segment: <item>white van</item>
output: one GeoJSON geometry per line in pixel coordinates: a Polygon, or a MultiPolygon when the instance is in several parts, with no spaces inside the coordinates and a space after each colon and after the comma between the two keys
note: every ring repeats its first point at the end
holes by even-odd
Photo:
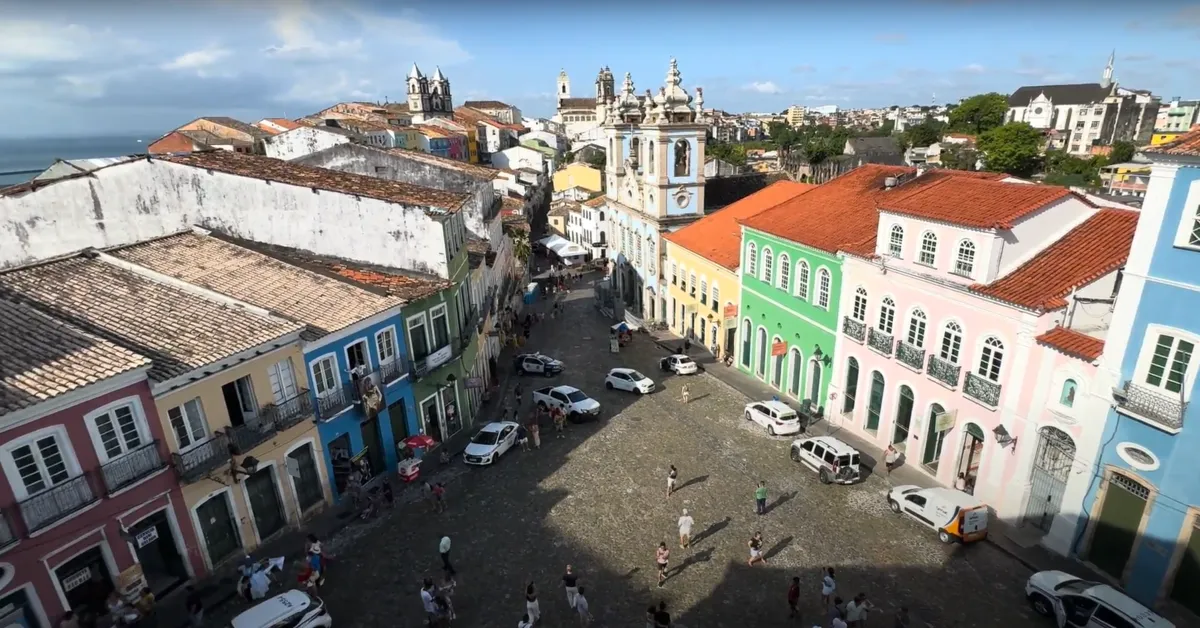
{"type": "Polygon", "coordinates": [[[267,599],[236,616],[232,621],[232,628],[330,628],[332,623],[331,618],[327,612],[323,601],[300,590],[292,590],[267,599]]]}
{"type": "Polygon", "coordinates": [[[987,535],[988,507],[976,498],[963,492],[944,487],[924,488],[913,485],[902,485],[894,488],[887,495],[888,504],[893,512],[905,514],[922,524],[936,531],[940,540],[945,543],[959,542],[968,543],[984,539],[987,535]]]}
{"type": "Polygon", "coordinates": [[[1174,628],[1174,624],[1109,585],[1080,579],[1061,571],[1043,571],[1032,575],[1026,584],[1026,595],[1034,611],[1044,616],[1054,617],[1058,628],[1174,628]]]}

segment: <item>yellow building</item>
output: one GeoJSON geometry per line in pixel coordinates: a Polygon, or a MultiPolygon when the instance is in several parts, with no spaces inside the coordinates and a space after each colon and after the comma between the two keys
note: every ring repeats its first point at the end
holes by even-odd
{"type": "Polygon", "coordinates": [[[740,289],[740,221],[794,197],[815,186],[787,181],[781,181],[663,237],[667,261],[664,267],[669,287],[667,323],[676,334],[689,337],[711,351],[715,348],[717,357],[722,357],[735,351],[740,289]]]}
{"type": "Polygon", "coordinates": [[[423,137],[419,130],[411,126],[393,126],[389,127],[395,137],[395,143],[397,148],[403,148],[415,151],[425,151],[422,140],[423,137]]]}
{"type": "Polygon", "coordinates": [[[1176,139],[1187,131],[1173,131],[1171,132],[1156,132],[1152,134],[1150,145],[1155,146],[1168,143],[1176,139]]]}
{"type": "Polygon", "coordinates": [[[593,192],[602,192],[602,171],[585,163],[571,163],[555,172],[553,176],[553,190],[561,191],[576,187],[581,187],[593,192]]]}

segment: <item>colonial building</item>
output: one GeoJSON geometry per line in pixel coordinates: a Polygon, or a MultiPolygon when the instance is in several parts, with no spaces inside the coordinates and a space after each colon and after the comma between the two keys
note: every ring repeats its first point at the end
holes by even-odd
{"type": "Polygon", "coordinates": [[[438,67],[431,79],[424,76],[415,63],[407,76],[407,96],[408,112],[413,124],[419,124],[430,118],[443,117],[452,118],[454,110],[450,84],[438,67]]]}

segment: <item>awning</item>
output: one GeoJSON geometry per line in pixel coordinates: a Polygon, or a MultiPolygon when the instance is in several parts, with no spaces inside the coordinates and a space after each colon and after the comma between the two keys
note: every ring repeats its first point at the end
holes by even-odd
{"type": "Polygon", "coordinates": [[[557,235],[552,235],[537,241],[560,257],[572,257],[585,255],[589,252],[583,247],[557,235]]]}

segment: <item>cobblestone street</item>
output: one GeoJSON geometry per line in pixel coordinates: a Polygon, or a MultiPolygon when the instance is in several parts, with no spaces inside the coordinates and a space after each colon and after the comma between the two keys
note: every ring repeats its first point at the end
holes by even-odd
{"type": "Polygon", "coordinates": [[[570,427],[566,440],[544,438],[540,452],[513,451],[492,468],[473,469],[459,463],[439,473],[448,479],[449,512],[433,515],[420,504],[402,505],[377,521],[352,526],[328,543],[335,560],[323,595],[337,626],[421,626],[423,615],[418,590],[422,577],[440,577],[439,538],[448,533],[460,584],[454,600],[458,626],[512,628],[524,613],[523,588],[532,580],[540,590],[544,626],[575,626],[578,621],[566,604],[559,578],[570,562],[586,588],[596,626],[640,626],[647,605],[664,599],[680,625],[689,627],[813,625],[818,622],[821,566],[837,569],[838,593],[847,599],[862,590],[878,608],[868,625],[888,625],[897,606],[909,605],[917,626],[1041,626],[1025,604],[1022,588],[1030,571],[986,542],[967,547],[941,545],[933,534],[891,513],[885,504],[888,479],[874,474],[857,486],[824,486],[787,457],[790,438],[773,438],[741,419],[746,397],[707,373],[688,377],[692,400],[686,407],[678,399],[682,378],[658,374],[655,362],[665,353],[642,333],[618,355],[608,352],[608,324],[594,308],[589,287],[575,290],[567,302],[567,317],[536,325],[530,347],[564,360],[567,372],[552,379],[522,378],[527,407],[531,389],[554,382],[575,385],[604,404],[599,423],[570,427]],[[604,390],[603,377],[612,366],[635,367],[657,380],[659,390],[645,397],[604,390]],[[801,577],[804,624],[787,620],[786,591],[792,575],[801,577]],[[661,540],[671,548],[672,571],[664,589],[657,589],[653,550],[661,540]],[[695,518],[695,545],[687,550],[678,549],[676,521],[685,506],[695,518]],[[747,541],[755,530],[762,530],[768,564],[747,567],[747,541]],[[767,481],[769,513],[760,517],[753,513],[753,490],[759,479],[767,481]],[[664,498],[667,467],[678,466],[680,490],[670,499],[664,498]]]}

